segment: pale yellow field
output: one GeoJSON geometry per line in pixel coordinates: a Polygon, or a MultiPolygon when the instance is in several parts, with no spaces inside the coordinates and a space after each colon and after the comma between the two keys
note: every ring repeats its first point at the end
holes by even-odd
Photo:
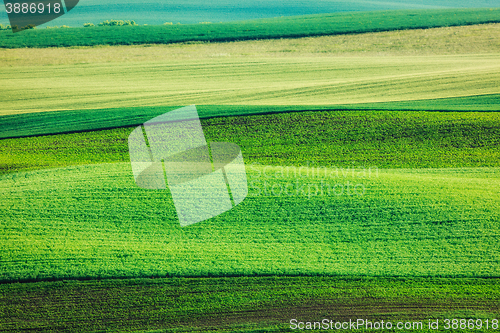
{"type": "Polygon", "coordinates": [[[500,24],[474,26],[308,38],[221,43],[42,49],[0,49],[0,78],[3,83],[0,92],[0,115],[42,111],[164,105],[210,104],[281,105],[289,104],[321,105],[425,99],[500,93],[500,24]]]}

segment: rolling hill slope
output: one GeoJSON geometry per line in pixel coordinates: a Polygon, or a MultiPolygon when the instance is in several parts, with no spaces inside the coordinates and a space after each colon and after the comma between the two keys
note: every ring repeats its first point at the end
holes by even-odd
{"type": "MultiPolygon", "coordinates": [[[[359,318],[425,322],[460,317],[498,325],[500,208],[500,114],[498,110],[499,54],[499,24],[283,40],[160,46],[111,47],[1,50],[0,78],[6,83],[0,91],[0,198],[0,330],[181,332],[204,331],[290,332],[290,319],[311,320],[359,318]],[[127,138],[135,124],[180,105],[200,102],[206,140],[235,142],[243,149],[250,189],[247,199],[234,209],[212,219],[181,229],[169,191],[139,189],[134,183],[128,160],[127,138]]],[[[498,331],[490,327],[474,327],[481,331],[498,331]]]]}
{"type": "Polygon", "coordinates": [[[196,41],[215,42],[225,42],[243,40],[272,39],[359,33],[413,29],[424,29],[438,27],[469,25],[500,22],[500,8],[478,8],[474,9],[441,9],[378,11],[354,13],[341,13],[310,15],[274,18],[255,20],[205,24],[144,26],[104,27],[51,29],[30,29],[18,35],[7,30],[0,31],[0,47],[7,48],[42,47],[56,47],[110,45],[165,44],[196,41]]]}
{"type": "Polygon", "coordinates": [[[499,168],[442,170],[381,170],[363,174],[346,169],[338,173],[332,168],[326,177],[311,176],[314,170],[302,167],[300,176],[295,176],[298,168],[288,176],[276,176],[279,168],[266,168],[268,176],[264,176],[264,166],[250,166],[247,170],[251,189],[248,198],[233,210],[213,219],[181,229],[176,219],[175,210],[167,191],[142,190],[136,187],[130,174],[130,165],[125,163],[82,166],[2,176],[2,232],[3,236],[1,280],[6,281],[28,281],[52,279],[183,276],[302,275],[439,276],[470,277],[499,276],[499,252],[497,244],[500,197],[500,172],[499,168]]]}

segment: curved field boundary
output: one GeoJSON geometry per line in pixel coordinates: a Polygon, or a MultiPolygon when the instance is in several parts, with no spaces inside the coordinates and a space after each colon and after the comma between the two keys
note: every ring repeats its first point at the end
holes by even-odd
{"type": "Polygon", "coordinates": [[[181,229],[169,191],[145,190],[135,186],[129,162],[88,165],[17,173],[0,176],[0,193],[4,199],[0,205],[4,241],[0,254],[0,281],[33,281],[80,278],[253,276],[262,275],[336,276],[343,275],[466,277],[498,277],[500,272],[498,261],[500,253],[497,243],[500,199],[498,195],[500,168],[395,169],[339,168],[333,165],[325,168],[247,164],[249,191],[247,199],[231,211],[189,227],[181,229]]]}
{"type": "MultiPolygon", "coordinates": [[[[345,277],[232,277],[203,279],[175,278],[43,282],[0,285],[0,331],[47,331],[98,332],[107,331],[136,332],[205,332],[209,331],[226,332],[290,332],[290,319],[296,318],[302,321],[320,321],[326,318],[341,322],[356,318],[365,318],[375,322],[382,318],[386,321],[423,321],[426,326],[429,318],[439,319],[441,329],[437,331],[444,332],[444,318],[475,318],[474,323],[486,324],[486,320],[498,318],[500,287],[499,279],[394,278],[345,277]]],[[[437,332],[426,328],[420,332],[437,332]]]]}
{"type": "MultiPolygon", "coordinates": [[[[158,106],[154,107],[138,107],[85,110],[54,111],[0,116],[0,139],[41,135],[71,133],[134,126],[139,125],[156,116],[181,106],[158,106]]],[[[202,119],[232,116],[243,116],[293,112],[317,111],[354,110],[371,110],[375,111],[384,110],[411,111],[466,111],[470,112],[485,111],[500,111],[500,94],[490,94],[492,95],[473,96],[427,100],[408,101],[384,103],[366,103],[346,105],[324,106],[305,106],[301,105],[281,106],[264,105],[260,106],[250,105],[246,106],[234,105],[204,105],[198,106],[199,114],[202,119]]]]}
{"type": "Polygon", "coordinates": [[[188,42],[223,42],[241,40],[270,39],[358,33],[412,29],[422,29],[438,27],[468,25],[500,22],[500,8],[480,9],[409,10],[381,11],[354,13],[343,13],[312,15],[210,24],[143,26],[97,27],[86,28],[42,29],[27,30],[22,33],[15,34],[10,31],[0,31],[0,48],[47,47],[57,47],[111,45],[162,44],[188,42]]]}

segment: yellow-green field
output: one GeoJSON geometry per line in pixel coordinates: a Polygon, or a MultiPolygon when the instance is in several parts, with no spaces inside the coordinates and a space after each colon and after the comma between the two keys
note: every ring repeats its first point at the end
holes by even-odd
{"type": "Polygon", "coordinates": [[[12,210],[0,224],[3,234],[8,236],[0,255],[5,262],[0,272],[0,281],[60,279],[69,278],[108,278],[166,276],[295,275],[343,275],[496,277],[500,274],[499,263],[500,250],[495,244],[498,233],[500,168],[485,168],[388,170],[348,168],[322,168],[252,165],[247,166],[249,193],[247,199],[230,212],[186,228],[179,226],[169,192],[139,189],[131,176],[129,162],[43,170],[0,177],[0,195],[5,198],[0,207],[1,211],[12,210]]]}
{"type": "Polygon", "coordinates": [[[0,95],[0,115],[40,111],[109,108],[140,106],[203,104],[220,105],[327,105],[428,99],[500,93],[500,24],[486,25],[377,33],[352,36],[339,36],[226,43],[148,46],[0,50],[0,78],[4,83],[0,95]]]}
{"type": "MultiPolygon", "coordinates": [[[[500,236],[500,114],[497,107],[500,91],[500,24],[308,38],[223,43],[34,49],[0,49],[0,135],[0,209],[0,331],[104,331],[179,332],[208,331],[277,332],[290,331],[289,320],[355,319],[416,320],[464,318],[498,324],[500,236]],[[203,130],[208,142],[232,142],[240,146],[246,163],[249,196],[230,212],[181,229],[169,191],[138,189],[130,169],[127,139],[134,127],[153,114],[192,104],[201,104],[203,130]],[[372,110],[354,110],[354,104],[419,100],[407,111],[396,108],[406,103],[380,104],[372,110]],[[283,174],[285,168],[301,172],[283,174]]],[[[498,331],[481,326],[476,332],[498,331]]]]}

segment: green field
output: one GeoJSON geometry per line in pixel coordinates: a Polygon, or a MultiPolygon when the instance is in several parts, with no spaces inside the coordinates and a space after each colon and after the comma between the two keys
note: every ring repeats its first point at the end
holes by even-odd
{"type": "MultiPolygon", "coordinates": [[[[250,163],[302,166],[310,162],[320,166],[350,167],[353,163],[381,168],[448,168],[471,167],[500,167],[500,136],[500,112],[442,112],[344,110],[340,111],[312,111],[272,113],[266,115],[217,117],[203,120],[204,130],[207,140],[215,142],[235,142],[241,147],[246,160],[250,163]]],[[[108,130],[80,132],[67,134],[4,139],[0,148],[0,173],[88,164],[129,162],[127,139],[133,128],[125,127],[108,130]]],[[[38,112],[32,120],[36,124],[38,112]]],[[[61,126],[66,123],[61,118],[61,126]]]]}
{"type": "MultiPolygon", "coordinates": [[[[174,109],[177,107],[156,106],[155,107],[114,108],[106,109],[59,111],[16,114],[0,117],[0,138],[9,138],[78,132],[133,126],[139,125],[152,118],[174,109]]],[[[242,106],[234,105],[208,105],[196,106],[201,119],[220,117],[272,114],[291,112],[359,110],[370,111],[382,111],[386,110],[403,111],[465,111],[469,112],[494,111],[500,111],[500,95],[496,94],[429,100],[420,100],[400,102],[376,103],[366,103],[330,106],[304,105],[278,105],[270,106],[246,105],[242,106]]]]}
{"type": "Polygon", "coordinates": [[[417,100],[492,94],[499,94],[498,83],[500,79],[500,56],[496,54],[480,55],[389,57],[334,57],[254,58],[159,62],[85,64],[76,66],[68,65],[41,67],[4,67],[0,76],[4,80],[14,83],[4,87],[0,93],[3,102],[0,111],[1,115],[41,111],[139,107],[143,106],[204,104],[209,105],[328,105],[417,100]],[[19,89],[20,85],[29,88],[19,89]]]}
{"type": "Polygon", "coordinates": [[[299,176],[297,167],[288,175],[275,174],[281,169],[252,165],[246,169],[250,187],[248,198],[235,209],[211,220],[186,228],[179,227],[171,197],[164,191],[148,191],[137,188],[131,176],[129,162],[36,171],[2,178],[2,211],[11,211],[2,219],[2,234],[7,237],[0,252],[3,262],[1,276],[2,281],[25,281],[72,278],[152,277],[160,276],[322,275],[429,276],[495,277],[499,275],[499,249],[497,245],[500,198],[500,168],[425,169],[364,171],[333,167],[324,174],[316,175],[315,169],[303,167],[299,176]]]}
{"type": "Polygon", "coordinates": [[[31,280],[73,277],[203,276],[273,274],[350,274],[404,276],[420,275],[497,276],[497,249],[496,244],[499,201],[500,113],[455,113],[375,111],[315,111],[307,112],[213,118],[202,121],[208,141],[231,141],[240,145],[246,161],[250,190],[249,198],[234,210],[204,223],[182,229],[177,224],[175,210],[167,191],[144,191],[135,186],[129,165],[127,140],[132,128],[2,140],[3,186],[4,235],[8,235],[1,257],[14,259],[20,251],[29,255],[25,262],[14,260],[4,267],[3,280],[31,280]],[[366,195],[340,194],[340,185],[349,183],[365,187],[366,195]],[[377,251],[365,253],[367,243],[374,242],[380,247],[377,251]],[[479,235],[461,240],[473,230],[479,235]],[[40,169],[36,171],[11,173],[23,169],[40,169]],[[290,194],[280,193],[290,183],[290,194]],[[426,267],[415,267],[425,257],[426,267]],[[317,251],[305,251],[312,243],[317,251]],[[217,248],[206,244],[221,244],[217,248]]]}
{"type": "MultiPolygon", "coordinates": [[[[5,83],[0,91],[0,235],[0,331],[141,331],[146,332],[215,331],[272,332],[289,331],[289,320],[356,319],[419,320],[455,318],[498,320],[500,208],[500,55],[500,24],[292,39],[218,43],[42,49],[0,49],[0,77],[5,83]],[[246,165],[250,193],[244,202],[222,215],[181,229],[169,191],[139,189],[134,183],[129,161],[127,139],[135,125],[179,106],[198,103],[207,141],[228,141],[240,145],[246,165]]],[[[481,328],[477,332],[497,330],[481,328]]]]}
{"type": "MultiPolygon", "coordinates": [[[[486,332],[486,322],[498,317],[499,283],[494,279],[401,278],[339,277],[232,277],[228,278],[173,278],[47,282],[0,285],[0,317],[4,331],[20,330],[89,332],[106,331],[133,332],[289,332],[290,320],[294,318],[303,322],[329,319],[342,322],[361,318],[374,321],[383,319],[394,322],[422,322],[426,326],[429,318],[438,318],[443,329],[445,318],[472,318],[483,320],[483,329],[473,331],[486,332]],[[52,318],[57,318],[65,324],[55,327],[52,318]],[[145,311],[144,304],[149,305],[145,311]]],[[[436,332],[426,329],[418,332],[436,332]]]]}
{"type": "MultiPolygon", "coordinates": [[[[259,41],[203,44],[89,48],[29,49],[20,53],[15,50],[0,50],[1,59],[0,78],[6,83],[0,92],[0,115],[60,110],[116,109],[114,117],[123,109],[133,115],[145,107],[157,106],[208,105],[269,105],[334,106],[353,108],[352,104],[399,102],[451,98],[471,98],[499,93],[500,69],[500,24],[490,25],[369,34],[349,37],[343,36],[320,37],[279,41],[259,41]],[[415,41],[413,45],[402,47],[405,40],[415,41]],[[450,47],[450,45],[464,45],[463,49],[450,47]]],[[[498,103],[494,101],[475,103],[472,110],[496,110],[498,103]]],[[[461,101],[452,103],[455,107],[446,106],[446,100],[437,109],[463,110],[469,108],[461,101]]],[[[424,101],[417,106],[417,110],[436,109],[424,101]]]]}
{"type": "Polygon", "coordinates": [[[8,48],[113,45],[158,44],[162,44],[197,41],[222,42],[244,40],[291,38],[340,34],[347,34],[410,29],[424,29],[438,27],[468,25],[500,22],[500,8],[482,8],[476,9],[406,10],[324,14],[221,23],[207,24],[177,25],[147,26],[103,27],[79,28],[47,29],[37,29],[26,31],[22,34],[15,34],[8,30],[0,31],[0,47],[8,48]]]}
{"type": "Polygon", "coordinates": [[[208,140],[238,142],[246,159],[250,196],[236,208],[216,218],[185,228],[180,228],[168,192],[137,189],[129,168],[126,138],[133,128],[2,140],[2,159],[14,158],[1,177],[3,249],[0,253],[2,264],[1,279],[5,282],[21,281],[25,283],[0,286],[7,298],[2,299],[4,316],[23,321],[23,325],[5,319],[5,327],[52,327],[57,320],[65,320],[65,327],[78,331],[106,329],[129,331],[159,328],[174,332],[184,326],[187,331],[209,329],[246,331],[266,327],[266,331],[284,331],[292,315],[306,320],[347,319],[354,316],[400,320],[456,317],[496,319],[498,260],[500,186],[498,113],[318,111],[204,119],[203,125],[208,140]],[[165,277],[209,277],[213,279],[108,280],[66,284],[34,283],[41,280],[165,277]],[[115,321],[131,302],[139,305],[131,320],[115,321]],[[17,302],[30,303],[30,322],[26,322],[17,302]],[[352,291],[357,287],[371,292],[360,297],[352,291]],[[274,284],[266,276],[303,276],[298,278],[273,278],[274,284]],[[203,296],[206,290],[217,296],[210,301],[203,296]],[[256,276],[243,280],[224,276],[256,276]],[[352,304],[353,309],[338,306],[338,302],[352,304]],[[434,295],[424,299],[413,292],[434,295]],[[294,134],[303,139],[289,143],[294,134]],[[355,282],[348,277],[368,277],[355,282]],[[22,168],[39,170],[15,173],[22,168]],[[58,309],[62,303],[72,311],[58,309]],[[92,298],[107,300],[96,304],[92,298]],[[201,292],[185,293],[186,288],[201,292]],[[56,165],[75,165],[52,169],[56,165]],[[365,131],[358,131],[361,122],[365,131]]]}
{"type": "Polygon", "coordinates": [[[198,106],[201,118],[220,116],[259,114],[288,111],[347,109],[377,110],[499,111],[497,82],[500,44],[500,24],[488,25],[322,37],[265,41],[159,46],[142,46],[91,48],[26,49],[21,54],[15,50],[0,50],[0,57],[3,65],[1,77],[6,81],[14,80],[15,86],[3,88],[0,94],[4,100],[0,107],[0,133],[1,138],[20,136],[91,130],[136,125],[185,103],[198,102],[204,104],[211,99],[215,105],[198,106]],[[304,105],[290,105],[288,95],[301,92],[300,101],[304,105]],[[221,67],[212,68],[212,63],[234,64],[227,71],[227,75],[221,75],[221,67]],[[260,104],[277,102],[284,105],[216,105],[241,103],[244,96],[248,103],[260,104]],[[317,78],[307,73],[320,73],[327,83],[317,88],[317,78]],[[185,97],[185,88],[188,84],[194,92],[185,97]],[[402,63],[407,69],[389,65],[391,62],[402,63]],[[58,110],[60,108],[70,109],[65,111],[34,113],[30,112],[58,110]],[[62,91],[71,101],[64,101],[58,96],[62,91]],[[449,84],[442,86],[444,76],[448,77],[449,84]],[[439,65],[447,61],[448,72],[439,65]],[[102,73],[93,70],[89,73],[88,68],[104,69],[102,73]],[[384,75],[387,70],[395,71],[393,76],[384,75]],[[16,86],[35,87],[32,89],[17,89],[16,86]],[[331,105],[317,105],[319,99],[331,105]],[[418,63],[427,73],[418,72],[418,63]],[[258,75],[250,75],[250,69],[257,71],[258,75]],[[283,58],[289,63],[286,67],[281,62],[283,58]],[[54,89],[59,92],[57,96],[52,96],[54,89]],[[397,86],[404,81],[408,86],[397,86]],[[461,69],[465,72],[455,77],[461,69]],[[49,78],[41,81],[35,77],[49,78]],[[352,94],[345,93],[354,89],[352,94]]]}

